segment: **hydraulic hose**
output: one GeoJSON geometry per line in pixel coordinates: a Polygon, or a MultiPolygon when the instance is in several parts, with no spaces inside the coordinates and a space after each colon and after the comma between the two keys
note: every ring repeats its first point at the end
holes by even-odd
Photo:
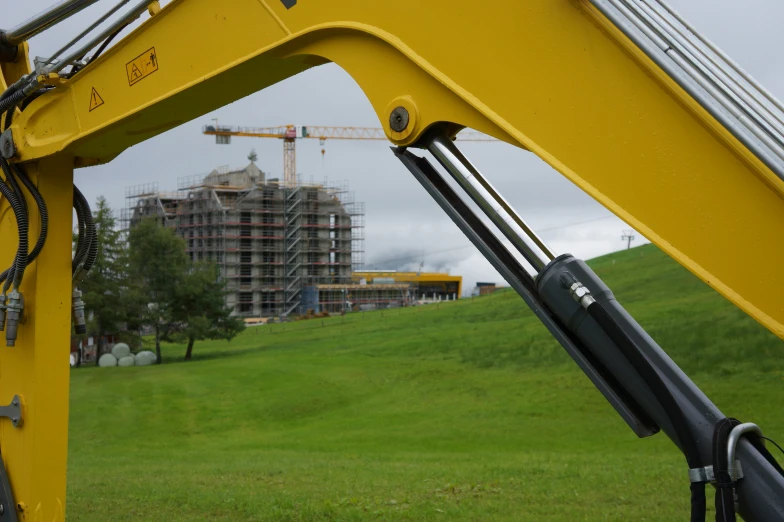
{"type": "Polygon", "coordinates": [[[77,218],[79,222],[79,239],[77,243],[77,251],[73,261],[73,270],[75,273],[81,263],[83,270],[88,271],[93,265],[97,257],[98,248],[96,231],[94,222],[89,204],[86,199],[76,186],[74,188],[73,203],[77,213],[77,218]]]}
{"type": "Polygon", "coordinates": [[[5,112],[14,107],[15,107],[27,97],[23,90],[18,90],[6,98],[0,101],[0,113],[5,112]]]}
{"type": "Polygon", "coordinates": [[[73,200],[73,207],[77,215],[78,231],[77,244],[75,253],[72,264],[72,272],[75,274],[77,270],[86,258],[89,247],[90,240],[86,224],[85,207],[86,202],[84,198],[74,185],[73,200]]]}
{"type": "Polygon", "coordinates": [[[5,112],[5,118],[4,120],[3,131],[7,129],[11,126],[14,114],[16,107],[12,107],[5,112]]]}
{"type": "Polygon", "coordinates": [[[90,207],[87,204],[86,209],[86,215],[87,217],[85,227],[88,233],[88,237],[90,241],[83,267],[86,273],[91,269],[97,259],[98,253],[98,239],[95,224],[90,207]]]}
{"type": "MultiPolygon", "coordinates": [[[[675,433],[675,437],[686,458],[688,464],[691,469],[703,467],[697,442],[690,433],[682,410],[658,373],[632,339],[625,333],[623,329],[599,302],[594,301],[587,308],[588,313],[619,348],[625,357],[636,370],[659,401],[663,409],[667,414],[675,433]]],[[[705,483],[691,483],[691,522],[704,522],[706,514],[705,483]]]]}
{"type": "MultiPolygon", "coordinates": [[[[29,253],[27,257],[26,266],[29,266],[38,256],[44,247],[48,233],[48,212],[46,204],[43,198],[38,190],[26,174],[23,169],[15,165],[11,165],[11,168],[16,174],[33,197],[37,205],[40,217],[40,229],[38,239],[35,246],[29,253]]],[[[0,274],[0,283],[6,280],[9,276],[13,279],[16,272],[15,265],[11,268],[6,270],[0,274]]]]}
{"type": "MultiPolygon", "coordinates": [[[[15,165],[10,165],[5,157],[0,157],[0,167],[6,179],[0,179],[0,192],[9,202],[16,217],[18,232],[18,247],[14,261],[11,267],[0,274],[0,280],[3,284],[2,293],[0,297],[0,329],[6,331],[6,345],[12,348],[15,344],[24,306],[24,297],[20,291],[26,267],[36,259],[44,247],[48,233],[48,212],[44,199],[24,170],[15,165]],[[40,217],[39,235],[33,250],[29,253],[29,218],[27,200],[21,185],[25,187],[32,197],[38,209],[40,217]]],[[[4,132],[10,126],[17,106],[27,98],[31,87],[36,88],[32,83],[23,87],[20,81],[0,95],[0,113],[4,132]]]]}
{"type": "Polygon", "coordinates": [[[6,100],[16,93],[19,92],[22,85],[22,81],[17,81],[17,82],[8,87],[0,96],[0,104],[6,100]]]}
{"type": "Polygon", "coordinates": [[[26,266],[28,245],[27,244],[27,219],[26,208],[20,201],[18,196],[5,181],[0,180],[0,193],[7,199],[13,210],[17,223],[19,234],[19,243],[16,257],[12,267],[5,272],[6,277],[2,292],[4,296],[13,282],[16,287],[17,275],[20,269],[23,273],[24,266],[26,266]]]}
{"type": "Polygon", "coordinates": [[[38,208],[40,219],[40,227],[38,239],[35,246],[29,253],[27,263],[28,265],[36,259],[44,247],[48,234],[48,210],[45,201],[35,185],[34,185],[25,171],[14,163],[11,167],[27,190],[30,192],[38,208]]]}
{"type": "Polygon", "coordinates": [[[97,259],[98,247],[98,240],[91,209],[86,199],[75,185],[73,191],[73,205],[77,213],[79,232],[76,252],[72,263],[73,273],[72,315],[75,332],[84,335],[87,331],[85,317],[85,305],[81,298],[83,293],[77,288],[86,274],[92,267],[97,259]]]}
{"type": "Polygon", "coordinates": [[[28,259],[28,234],[29,228],[27,203],[21,188],[16,180],[13,172],[5,159],[0,158],[0,167],[5,175],[7,184],[16,196],[23,217],[22,221],[17,218],[17,223],[19,231],[19,245],[15,262],[12,268],[12,273],[8,273],[8,280],[6,286],[12,281],[15,288],[18,288],[21,284],[26,266],[29,264],[28,259]]]}

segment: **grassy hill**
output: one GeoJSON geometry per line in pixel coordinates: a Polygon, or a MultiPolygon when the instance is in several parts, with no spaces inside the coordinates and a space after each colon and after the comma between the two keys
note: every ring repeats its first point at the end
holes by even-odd
{"type": "MultiPolygon", "coordinates": [[[[687,518],[689,500],[685,461],[663,434],[639,441],[512,291],[481,298],[431,306],[251,328],[231,342],[197,343],[193,363],[179,363],[183,346],[166,346],[167,364],[151,368],[83,368],[72,372],[68,505],[68,520],[190,520],[273,521],[316,520],[571,521],[682,520],[687,518]]],[[[650,245],[598,258],[591,263],[624,305],[727,415],[756,422],[770,435],[784,441],[782,342],[650,245]]]]}

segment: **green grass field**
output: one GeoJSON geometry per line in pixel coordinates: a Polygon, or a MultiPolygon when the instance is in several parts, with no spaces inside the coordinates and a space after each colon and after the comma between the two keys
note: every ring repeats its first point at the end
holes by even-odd
{"type": "MultiPolygon", "coordinates": [[[[628,428],[513,292],[505,291],[489,297],[431,306],[251,328],[231,342],[197,343],[193,363],[180,363],[183,346],[165,346],[166,364],[155,367],[78,369],[72,372],[68,502],[68,520],[242,521],[383,520],[504,521],[667,521],[688,519],[689,496],[685,460],[663,434],[640,441],[628,428]]],[[[784,367],[782,342],[650,245],[596,259],[591,264],[637,319],[727,415],[756,422],[770,435],[784,441],[784,367]]]]}

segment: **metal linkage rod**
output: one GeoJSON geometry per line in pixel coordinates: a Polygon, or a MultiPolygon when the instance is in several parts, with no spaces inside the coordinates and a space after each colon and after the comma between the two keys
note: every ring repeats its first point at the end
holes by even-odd
{"type": "Polygon", "coordinates": [[[714,52],[710,52],[700,37],[691,30],[681,24],[676,23],[676,18],[672,16],[655,0],[636,0],[651,19],[657,21],[670,38],[679,44],[691,54],[693,59],[703,67],[719,81],[724,83],[728,89],[753,111],[759,111],[758,115],[769,127],[769,131],[780,134],[784,123],[784,113],[771,105],[764,95],[749,82],[730,67],[730,65],[714,52]]]}
{"type": "MultiPolygon", "coordinates": [[[[91,50],[97,46],[121,28],[137,19],[147,10],[151,0],[143,0],[138,3],[129,11],[108,26],[85,44],[68,54],[61,60],[46,66],[46,73],[56,73],[83,57],[91,50]]],[[[57,52],[63,52],[62,50],[57,52]]]]}
{"type": "Polygon", "coordinates": [[[768,101],[781,111],[784,112],[784,105],[744,70],[738,64],[711,41],[697,31],[676,11],[663,0],[655,0],[658,4],[672,16],[689,31],[695,35],[699,41],[718,56],[722,60],[735,72],[757,90],[768,101]]]}
{"type": "Polygon", "coordinates": [[[437,134],[430,142],[427,148],[439,162],[510,241],[538,273],[555,257],[547,246],[459,150],[447,136],[437,134]]]}
{"type": "Polygon", "coordinates": [[[687,60],[680,52],[675,50],[649,23],[650,19],[638,16],[639,4],[630,3],[626,0],[589,0],[603,15],[619,29],[715,118],[780,178],[784,180],[784,148],[768,132],[765,127],[761,126],[739,107],[707,77],[687,60]]]}
{"type": "Polygon", "coordinates": [[[703,57],[701,58],[696,48],[668,27],[651,17],[651,10],[646,11],[647,5],[631,0],[611,0],[640,27],[644,27],[665,53],[733,116],[774,152],[784,160],[784,145],[782,135],[776,131],[776,127],[782,127],[756,111],[753,100],[732,87],[734,81],[725,82],[722,78],[722,71],[703,57]]]}
{"type": "Polygon", "coordinates": [[[11,29],[0,33],[0,41],[9,45],[16,46],[49,28],[79,12],[85,8],[95,3],[100,0],[62,0],[62,1],[11,29]]]}
{"type": "Polygon", "coordinates": [[[47,65],[51,63],[64,52],[105,21],[122,7],[127,4],[130,0],[122,0],[103,15],[92,24],[57,51],[47,60],[47,65]]]}

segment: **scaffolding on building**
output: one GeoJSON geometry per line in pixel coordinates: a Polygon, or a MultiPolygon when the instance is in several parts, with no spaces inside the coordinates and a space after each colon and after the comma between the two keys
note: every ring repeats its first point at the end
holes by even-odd
{"type": "Polygon", "coordinates": [[[210,261],[219,265],[221,276],[227,281],[227,304],[233,307],[235,314],[246,317],[268,317],[302,313],[302,290],[307,285],[351,283],[352,271],[361,269],[364,259],[364,204],[356,202],[347,182],[303,183],[301,179],[295,186],[288,187],[276,180],[268,179],[252,164],[241,170],[217,169],[207,175],[179,178],[177,193],[161,193],[155,183],[126,188],[127,205],[121,217],[124,230],[128,230],[139,220],[152,217],[165,226],[171,227],[185,240],[187,253],[193,261],[210,261]]]}

